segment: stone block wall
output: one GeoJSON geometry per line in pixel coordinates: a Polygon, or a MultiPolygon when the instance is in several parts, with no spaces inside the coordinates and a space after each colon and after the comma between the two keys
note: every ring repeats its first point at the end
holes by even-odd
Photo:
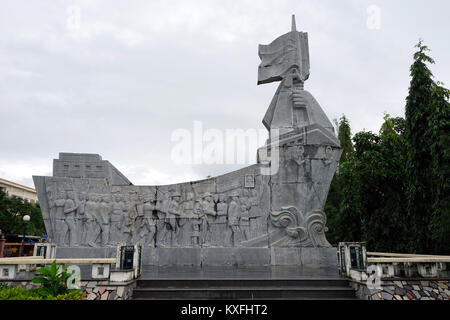
{"type": "Polygon", "coordinates": [[[81,287],[83,291],[83,297],[87,300],[128,300],[132,298],[133,289],[135,286],[135,281],[118,285],[117,284],[113,284],[108,281],[81,281],[81,287]]]}
{"type": "Polygon", "coordinates": [[[390,279],[388,280],[382,280],[381,289],[369,289],[365,282],[357,281],[352,281],[352,288],[356,291],[356,295],[359,299],[370,300],[450,300],[450,279],[422,279],[418,280],[410,279],[390,279]]]}

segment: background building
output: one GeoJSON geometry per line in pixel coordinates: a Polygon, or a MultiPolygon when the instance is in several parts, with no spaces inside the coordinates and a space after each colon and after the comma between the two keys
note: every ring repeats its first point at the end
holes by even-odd
{"type": "Polygon", "coordinates": [[[25,186],[2,178],[0,178],[0,188],[4,189],[4,190],[9,197],[16,196],[21,198],[32,203],[37,202],[38,200],[36,190],[30,187],[25,186]]]}

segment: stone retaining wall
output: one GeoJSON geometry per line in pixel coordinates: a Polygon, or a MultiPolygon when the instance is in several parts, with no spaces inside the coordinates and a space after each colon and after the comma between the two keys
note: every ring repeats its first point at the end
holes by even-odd
{"type": "Polygon", "coordinates": [[[133,289],[135,286],[135,281],[118,285],[116,284],[112,284],[108,281],[81,281],[81,287],[83,290],[83,297],[88,300],[128,300],[132,298],[133,289]]]}
{"type": "Polygon", "coordinates": [[[365,282],[357,281],[352,281],[352,288],[356,291],[356,295],[359,299],[370,300],[450,300],[450,280],[446,279],[422,279],[418,280],[404,279],[388,279],[382,281],[381,289],[369,289],[365,282]]]}
{"type": "MultiPolygon", "coordinates": [[[[135,281],[131,281],[126,283],[114,283],[107,281],[100,281],[92,280],[90,281],[81,281],[81,288],[83,292],[83,298],[87,300],[127,300],[131,299],[134,287],[135,287],[136,283],[135,281]]],[[[41,285],[35,284],[30,281],[3,281],[9,286],[20,286],[25,289],[37,288],[41,285]]]]}

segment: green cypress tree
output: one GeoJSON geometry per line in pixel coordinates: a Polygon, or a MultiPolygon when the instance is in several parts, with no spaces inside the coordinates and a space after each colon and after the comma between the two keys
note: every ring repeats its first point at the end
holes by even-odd
{"type": "Polygon", "coordinates": [[[433,87],[432,104],[432,113],[428,122],[431,133],[430,150],[432,157],[432,167],[431,171],[434,188],[434,192],[432,214],[429,225],[428,231],[431,237],[432,253],[445,254],[450,254],[450,105],[449,100],[450,94],[450,90],[444,88],[439,82],[433,87]]]}
{"type": "Polygon", "coordinates": [[[348,157],[349,154],[354,151],[354,150],[351,138],[351,130],[349,122],[345,115],[341,115],[343,116],[340,119],[339,126],[338,137],[340,141],[342,150],[343,150],[339,163],[340,164],[346,161],[348,157]]]}
{"type": "Polygon", "coordinates": [[[405,110],[406,122],[407,160],[407,207],[410,229],[409,251],[420,253],[428,253],[437,251],[435,241],[441,241],[448,238],[445,228],[448,228],[448,196],[441,192],[448,192],[448,175],[448,165],[440,161],[448,161],[448,107],[448,90],[441,87],[432,80],[433,75],[426,63],[433,64],[434,60],[425,53],[430,50],[420,41],[416,46],[418,50],[414,55],[414,61],[410,69],[411,79],[405,110]]]}

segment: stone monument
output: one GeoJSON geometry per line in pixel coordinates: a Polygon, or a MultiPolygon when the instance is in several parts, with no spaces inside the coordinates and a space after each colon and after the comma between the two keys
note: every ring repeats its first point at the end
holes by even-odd
{"type": "Polygon", "coordinates": [[[268,142],[257,151],[257,164],[224,175],[204,180],[164,186],[135,186],[109,162],[94,154],[81,154],[61,153],[53,164],[53,177],[33,176],[49,238],[58,245],[57,257],[113,257],[118,243],[134,244],[139,241],[143,246],[142,256],[144,265],[192,265],[196,266],[217,265],[289,265],[319,267],[337,267],[337,252],[326,240],[326,216],[323,210],[330,184],[338,164],[341,153],[340,143],[329,120],[313,96],[303,88],[309,76],[309,54],[307,33],[296,31],[294,16],[291,31],[281,36],[268,45],[259,45],[260,66],[258,72],[258,84],[281,81],[262,122],[270,132],[268,142]]]}

